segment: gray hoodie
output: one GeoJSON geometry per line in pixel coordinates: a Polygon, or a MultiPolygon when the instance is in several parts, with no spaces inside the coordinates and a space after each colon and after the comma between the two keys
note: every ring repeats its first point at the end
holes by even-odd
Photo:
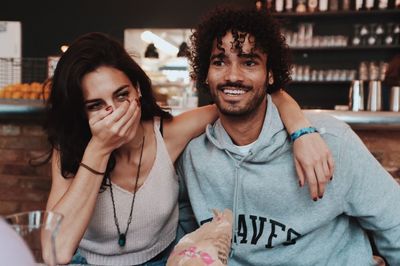
{"type": "Polygon", "coordinates": [[[307,187],[299,188],[295,170],[291,143],[276,108],[268,95],[267,112],[262,130],[259,137],[247,155],[243,156],[235,146],[219,120],[208,126],[204,134],[191,141],[179,160],[177,170],[186,187],[196,220],[200,224],[209,221],[212,216],[212,209],[231,209],[234,213],[234,241],[229,265],[361,265],[374,265],[370,243],[362,228],[373,231],[376,243],[381,253],[391,265],[400,265],[400,187],[375,159],[352,130],[345,124],[329,116],[316,115],[309,118],[314,126],[319,128],[335,159],[336,167],[333,180],[328,184],[323,199],[314,202],[310,198],[307,187]]]}

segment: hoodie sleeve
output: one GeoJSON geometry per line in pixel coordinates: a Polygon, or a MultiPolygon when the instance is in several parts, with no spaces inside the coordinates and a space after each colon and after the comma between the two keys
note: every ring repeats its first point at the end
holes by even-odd
{"type": "Polygon", "coordinates": [[[400,186],[394,179],[379,163],[368,150],[360,139],[350,128],[345,133],[338,165],[340,169],[342,176],[338,181],[342,185],[341,196],[345,213],[351,216],[356,217],[363,228],[372,231],[378,250],[382,256],[386,258],[390,265],[400,265],[400,186]]]}

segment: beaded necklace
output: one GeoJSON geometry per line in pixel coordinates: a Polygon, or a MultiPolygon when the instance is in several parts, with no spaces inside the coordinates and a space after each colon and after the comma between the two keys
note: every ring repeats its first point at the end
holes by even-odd
{"type": "Polygon", "coordinates": [[[143,134],[141,149],[139,162],[137,172],[134,190],[134,195],[133,193],[132,199],[129,218],[128,219],[126,229],[124,233],[121,233],[117,215],[116,216],[116,211],[114,198],[111,180],[110,183],[110,193],[113,207],[114,221],[117,229],[118,235],[118,244],[120,247],[124,247],[126,243],[126,236],[130,225],[132,220],[133,209],[136,195],[136,193],[140,171],[143,152],[145,139],[145,135],[143,134]]]}

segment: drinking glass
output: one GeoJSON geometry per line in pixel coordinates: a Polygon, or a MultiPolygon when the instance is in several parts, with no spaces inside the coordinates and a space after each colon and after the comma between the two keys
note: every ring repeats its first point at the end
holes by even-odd
{"type": "Polygon", "coordinates": [[[32,253],[37,263],[41,263],[45,265],[54,266],[57,264],[57,259],[55,247],[55,239],[61,222],[64,217],[60,214],[49,211],[31,211],[29,212],[25,212],[13,214],[5,217],[5,219],[24,240],[32,253]],[[46,261],[43,259],[46,258],[46,261]]]}
{"type": "Polygon", "coordinates": [[[349,110],[354,111],[363,111],[364,109],[364,92],[363,81],[361,80],[353,80],[350,87],[349,94],[349,110]]]}

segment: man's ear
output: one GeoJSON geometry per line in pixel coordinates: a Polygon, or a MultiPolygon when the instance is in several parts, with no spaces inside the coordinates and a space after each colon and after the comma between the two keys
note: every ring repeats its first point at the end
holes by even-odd
{"type": "Polygon", "coordinates": [[[268,74],[268,84],[271,85],[274,83],[274,79],[272,71],[269,71],[268,74]]]}

